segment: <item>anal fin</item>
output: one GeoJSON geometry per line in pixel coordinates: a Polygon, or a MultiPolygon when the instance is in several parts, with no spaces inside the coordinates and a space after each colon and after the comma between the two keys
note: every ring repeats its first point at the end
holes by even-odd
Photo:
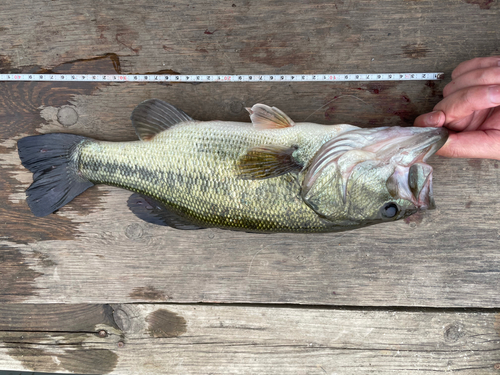
{"type": "Polygon", "coordinates": [[[149,223],[157,225],[168,226],[182,230],[189,230],[206,229],[192,223],[167,209],[162,203],[152,198],[135,193],[129,197],[127,202],[129,209],[139,218],[149,223]]]}

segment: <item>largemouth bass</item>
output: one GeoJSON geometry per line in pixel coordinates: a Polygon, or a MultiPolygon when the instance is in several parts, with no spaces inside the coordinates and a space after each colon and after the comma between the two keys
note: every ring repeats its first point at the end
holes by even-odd
{"type": "Polygon", "coordinates": [[[432,167],[424,162],[446,142],[448,132],[442,128],[385,127],[365,129],[350,125],[322,125],[311,123],[295,123],[279,109],[256,103],[250,110],[251,123],[214,121],[200,122],[169,104],[157,99],[151,99],[140,104],[132,113],[131,119],[140,140],[131,142],[103,142],[77,135],[57,133],[26,137],[18,141],[18,152],[23,165],[32,172],[34,181],[27,190],[27,202],[35,216],[44,216],[56,211],[94,184],[107,184],[130,190],[138,194],[129,199],[129,206],[137,216],[147,221],[182,229],[195,229],[212,227],[253,232],[320,232],[341,231],[404,218],[422,210],[434,208],[432,189],[432,167]]]}

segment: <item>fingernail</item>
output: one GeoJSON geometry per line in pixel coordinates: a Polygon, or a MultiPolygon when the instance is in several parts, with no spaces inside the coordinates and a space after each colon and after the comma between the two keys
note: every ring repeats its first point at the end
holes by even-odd
{"type": "Polygon", "coordinates": [[[440,116],[441,112],[439,111],[435,111],[431,112],[426,116],[425,121],[426,125],[430,126],[432,126],[430,127],[439,125],[440,120],[440,116]]]}
{"type": "Polygon", "coordinates": [[[500,104],[500,86],[490,86],[488,92],[489,90],[489,98],[491,102],[496,104],[500,104]]]}

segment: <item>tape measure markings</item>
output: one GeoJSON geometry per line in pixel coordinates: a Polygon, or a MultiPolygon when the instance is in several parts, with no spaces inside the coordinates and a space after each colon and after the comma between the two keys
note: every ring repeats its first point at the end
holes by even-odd
{"type": "Polygon", "coordinates": [[[84,82],[88,81],[97,82],[193,82],[299,82],[334,82],[357,81],[395,81],[418,80],[442,80],[445,73],[437,72],[431,73],[394,73],[372,74],[328,74],[306,75],[150,75],[110,75],[76,74],[0,74],[0,81],[23,81],[84,82]]]}

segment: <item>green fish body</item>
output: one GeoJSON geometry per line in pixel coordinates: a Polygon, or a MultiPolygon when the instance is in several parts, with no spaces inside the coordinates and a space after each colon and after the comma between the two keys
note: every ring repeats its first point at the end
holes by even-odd
{"type": "Polygon", "coordinates": [[[160,100],[152,99],[139,105],[132,114],[132,120],[140,140],[132,142],[105,142],[68,134],[50,134],[24,138],[19,141],[19,153],[23,164],[35,174],[34,182],[27,192],[29,205],[36,216],[44,216],[59,208],[92,185],[103,184],[117,186],[141,194],[128,201],[136,215],[148,221],[183,229],[213,227],[254,232],[325,232],[352,229],[378,222],[403,218],[421,209],[432,208],[432,168],[423,162],[446,141],[446,133],[440,129],[394,128],[363,129],[350,125],[321,125],[309,123],[295,123],[279,110],[263,105],[256,105],[250,109],[252,123],[212,121],[204,122],[195,121],[178,109],[160,100]]]}

